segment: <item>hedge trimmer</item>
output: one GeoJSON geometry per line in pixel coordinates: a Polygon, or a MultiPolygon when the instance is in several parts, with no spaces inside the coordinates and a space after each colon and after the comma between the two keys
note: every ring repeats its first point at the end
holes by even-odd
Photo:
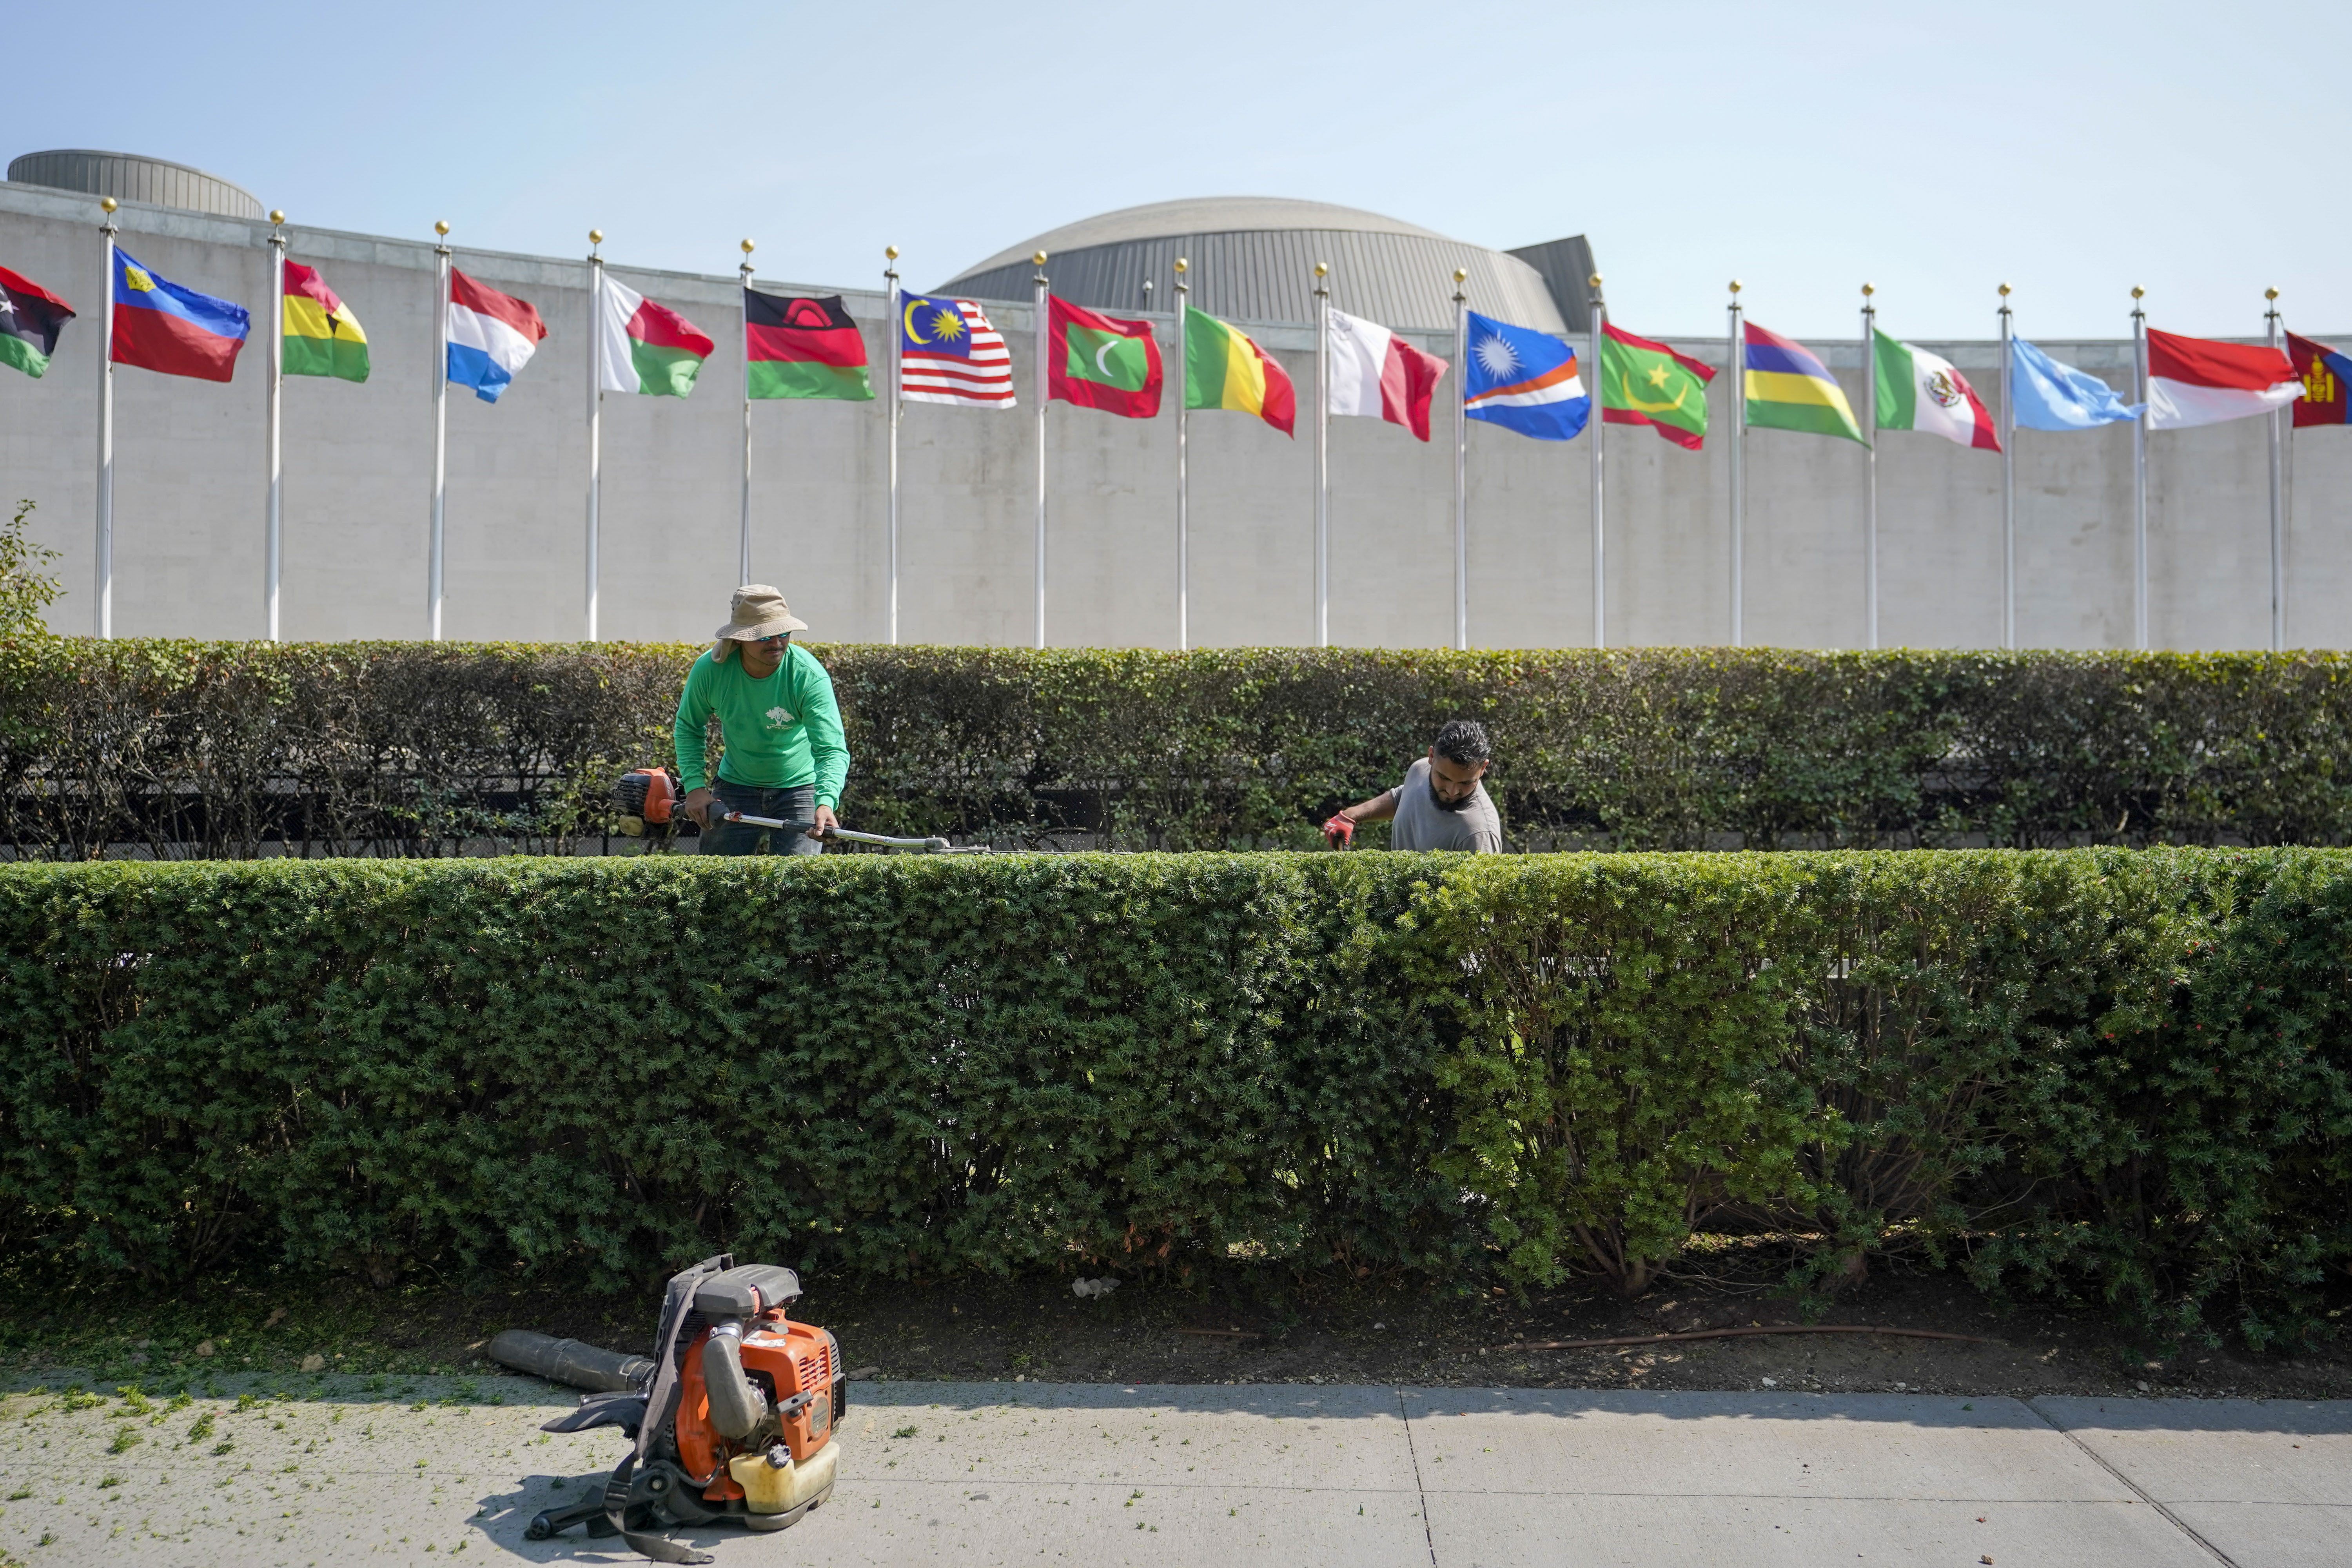
{"type": "MultiPolygon", "coordinates": [[[[656,828],[667,838],[681,814],[676,786],[666,769],[640,769],[623,775],[613,792],[623,811],[618,829],[627,837],[643,837],[656,828]]],[[[927,854],[989,854],[986,846],[953,846],[945,837],[899,837],[850,830],[835,826],[825,828],[820,836],[824,841],[868,845],[887,849],[927,854]]],[[[814,823],[766,817],[731,810],[713,815],[713,819],[771,830],[808,832],[814,823]]]]}

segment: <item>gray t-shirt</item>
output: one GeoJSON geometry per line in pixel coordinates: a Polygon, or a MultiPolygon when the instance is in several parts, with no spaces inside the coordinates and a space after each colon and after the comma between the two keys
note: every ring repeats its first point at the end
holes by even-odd
{"type": "Polygon", "coordinates": [[[1482,783],[1475,788],[1470,802],[1458,812],[1444,810],[1430,795],[1430,763],[1426,757],[1412,763],[1402,784],[1391,794],[1396,803],[1390,846],[1397,850],[1455,850],[1499,854],[1502,849],[1499,816],[1482,783]]]}

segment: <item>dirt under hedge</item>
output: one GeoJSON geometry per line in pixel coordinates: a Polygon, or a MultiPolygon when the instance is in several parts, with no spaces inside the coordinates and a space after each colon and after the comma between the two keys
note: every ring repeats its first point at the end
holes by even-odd
{"type": "Polygon", "coordinates": [[[1853,1270],[1940,1261],[1980,1290],[2096,1300],[2154,1332],[2289,1343],[2326,1323],[2325,1292],[2352,1261],[2352,857],[2326,850],[1482,857],[1380,855],[1012,856],[978,859],[295,861],[0,867],[0,1244],[165,1284],[265,1265],[371,1281],[550,1273],[625,1290],[719,1246],[862,1279],[1253,1268],[1272,1279],[1454,1278],[1510,1291],[1587,1279],[1637,1296],[1703,1234],[1775,1237],[1793,1300],[1823,1300],[1853,1270]]]}

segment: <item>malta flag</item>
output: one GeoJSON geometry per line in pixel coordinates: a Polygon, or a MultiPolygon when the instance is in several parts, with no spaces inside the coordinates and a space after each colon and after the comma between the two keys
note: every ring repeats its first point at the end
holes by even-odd
{"type": "Polygon", "coordinates": [[[2264,414],[2302,397],[2305,387],[2288,356],[2278,349],[2182,337],[2151,329],[2147,331],[2149,379],[2147,405],[2151,429],[2168,429],[2202,426],[2264,414]]]}
{"type": "Polygon", "coordinates": [[[1408,344],[1385,326],[1328,309],[1328,414],[1376,417],[1407,426],[1422,442],[1431,439],[1431,409],[1435,388],[1448,368],[1448,362],[1408,344]]]}

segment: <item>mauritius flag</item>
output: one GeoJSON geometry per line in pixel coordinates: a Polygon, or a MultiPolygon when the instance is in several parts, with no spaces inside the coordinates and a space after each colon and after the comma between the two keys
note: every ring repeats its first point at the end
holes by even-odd
{"type": "Polygon", "coordinates": [[[282,369],[285,374],[331,376],[356,383],[366,382],[370,370],[368,341],[355,317],[313,268],[289,261],[284,267],[282,369]]]}
{"type": "Polygon", "coordinates": [[[865,336],[838,296],[814,298],[779,296],[746,288],[743,305],[749,395],[756,399],[873,400],[865,336]]]}
{"type": "Polygon", "coordinates": [[[63,300],[37,284],[5,268],[0,268],[0,361],[38,379],[45,372],[65,322],[76,314],[63,300]]]}
{"type": "Polygon", "coordinates": [[[236,357],[249,331],[249,314],[244,307],[196,292],[151,273],[122,249],[114,251],[112,361],[164,374],[224,382],[232,380],[236,357]]]}
{"type": "Polygon", "coordinates": [[[1130,418],[1155,418],[1160,407],[1163,376],[1160,355],[1149,322],[1105,317],[1056,297],[1049,298],[1048,396],[1130,418]]]}
{"type": "Polygon", "coordinates": [[[1746,327],[1745,377],[1747,424],[1751,428],[1774,428],[1843,437],[1858,442],[1864,442],[1845,394],[1820,359],[1801,344],[1750,322],[1746,327]]]}
{"type": "Polygon", "coordinates": [[[1249,337],[1226,323],[1186,305],[1183,311],[1187,409],[1228,409],[1254,414],[1287,436],[1294,436],[1297,395],[1286,372],[1249,337]]]}
{"type": "Polygon", "coordinates": [[[603,281],[602,334],[603,391],[687,397],[692,390],[700,367],[715,347],[714,341],[681,315],[646,299],[607,277],[603,281]]]}

